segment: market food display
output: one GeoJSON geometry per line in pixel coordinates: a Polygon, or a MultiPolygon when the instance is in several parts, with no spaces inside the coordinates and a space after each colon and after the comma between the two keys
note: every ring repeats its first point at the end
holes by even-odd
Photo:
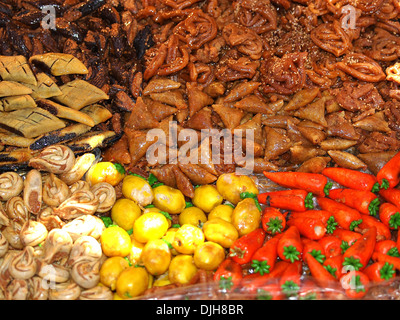
{"type": "Polygon", "coordinates": [[[399,267],[399,179],[400,33],[398,0],[361,1],[245,0],[160,0],[14,1],[0,2],[0,97],[1,294],[3,299],[237,299],[377,299],[396,299],[399,267]]]}

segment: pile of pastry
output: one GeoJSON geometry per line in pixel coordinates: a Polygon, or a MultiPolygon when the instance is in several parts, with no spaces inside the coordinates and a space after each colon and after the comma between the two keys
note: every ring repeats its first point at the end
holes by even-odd
{"type": "Polygon", "coordinates": [[[0,56],[0,130],[0,167],[16,164],[26,163],[39,151],[48,146],[61,143],[66,145],[76,152],[86,152],[91,150],[105,142],[115,138],[116,133],[112,131],[93,130],[97,125],[106,121],[112,117],[112,113],[101,103],[109,98],[105,92],[79,77],[89,72],[85,65],[78,59],[69,54],[59,53],[47,53],[32,56],[28,59],[22,55],[16,56],[0,56]],[[75,79],[60,85],[58,79],[65,75],[78,75],[75,79]]]}

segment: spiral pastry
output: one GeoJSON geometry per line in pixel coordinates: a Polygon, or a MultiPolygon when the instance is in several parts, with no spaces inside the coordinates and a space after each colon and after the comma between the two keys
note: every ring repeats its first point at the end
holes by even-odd
{"type": "Polygon", "coordinates": [[[62,228],[63,225],[65,225],[65,222],[60,219],[60,217],[56,216],[53,212],[53,208],[51,207],[47,207],[40,212],[37,217],[37,221],[43,224],[49,232],[50,230],[57,228],[62,228]]]}
{"type": "Polygon", "coordinates": [[[69,258],[67,262],[67,265],[71,266],[80,260],[99,260],[102,255],[102,251],[100,243],[97,240],[90,236],[80,236],[74,243],[71,250],[69,258]]]}
{"type": "Polygon", "coordinates": [[[24,224],[20,232],[20,239],[23,245],[28,246],[36,246],[42,243],[47,238],[48,234],[47,228],[40,222],[34,220],[28,219],[24,224]]]}
{"type": "Polygon", "coordinates": [[[72,150],[68,147],[63,145],[53,145],[45,148],[36,156],[29,160],[28,165],[38,170],[43,171],[50,172],[56,174],[62,174],[67,172],[71,170],[75,163],[75,155],[72,150]]]}
{"type": "Polygon", "coordinates": [[[43,246],[44,250],[43,256],[42,260],[47,264],[51,264],[56,262],[61,265],[64,265],[67,261],[73,245],[73,241],[71,237],[68,232],[62,229],[52,229],[48,234],[43,246]]]}
{"type": "Polygon", "coordinates": [[[106,182],[101,182],[92,186],[90,190],[99,201],[99,205],[97,209],[97,212],[103,213],[109,211],[113,206],[116,200],[116,195],[115,188],[110,184],[106,182]]]}
{"type": "Polygon", "coordinates": [[[25,204],[24,200],[20,196],[16,196],[11,198],[6,202],[5,207],[5,211],[9,219],[13,219],[12,220],[17,222],[22,225],[23,224],[28,220],[29,216],[28,208],[25,204]]]}
{"type": "Polygon", "coordinates": [[[15,196],[17,196],[22,192],[24,185],[23,179],[18,173],[14,172],[7,172],[0,174],[0,200],[2,201],[6,201],[15,196]]]}
{"type": "Polygon", "coordinates": [[[113,300],[113,292],[108,287],[104,286],[95,286],[91,288],[86,290],[83,290],[80,295],[79,300],[113,300]]]}
{"type": "Polygon", "coordinates": [[[66,282],[57,284],[53,287],[55,288],[50,288],[49,293],[49,300],[74,300],[78,299],[81,293],[81,289],[79,285],[71,281],[70,282],[66,282]]]}
{"type": "Polygon", "coordinates": [[[67,282],[70,278],[70,268],[60,265],[56,263],[52,264],[48,264],[43,261],[38,261],[38,268],[37,275],[42,278],[44,287],[50,289],[54,288],[56,284],[63,283],[67,282]]]}
{"type": "Polygon", "coordinates": [[[34,251],[33,247],[29,246],[25,246],[25,247],[20,253],[16,254],[10,262],[9,269],[10,274],[13,278],[26,280],[34,276],[36,272],[37,268],[37,264],[36,260],[34,256],[34,251]]]}
{"type": "Polygon", "coordinates": [[[75,162],[72,168],[69,170],[59,175],[59,178],[64,181],[67,185],[71,185],[76,182],[82,179],[82,178],[89,169],[92,166],[96,159],[96,156],[92,153],[86,153],[81,156],[77,157],[75,162]]]}
{"type": "Polygon", "coordinates": [[[68,220],[76,218],[82,215],[91,215],[95,213],[99,205],[99,201],[94,195],[91,191],[85,190],[79,190],[73,194],[62,203],[58,207],[54,209],[54,214],[60,217],[61,219],[68,220]]]}
{"type": "Polygon", "coordinates": [[[20,236],[20,232],[22,228],[22,225],[14,221],[10,221],[10,225],[3,229],[2,233],[7,240],[9,244],[12,248],[22,250],[24,246],[24,245],[21,240],[20,236]]]}
{"type": "Polygon", "coordinates": [[[61,228],[68,232],[73,240],[75,241],[82,236],[91,236],[96,239],[99,239],[103,230],[105,229],[105,226],[101,219],[95,216],[91,215],[83,215],[68,222],[61,228]]]}
{"type": "Polygon", "coordinates": [[[45,181],[43,185],[43,202],[49,206],[54,207],[58,206],[70,196],[70,190],[67,184],[56,176],[55,174],[51,173],[50,174],[45,181]]]}
{"type": "Polygon", "coordinates": [[[76,191],[83,190],[90,190],[90,185],[87,181],[83,180],[78,180],[80,181],[75,182],[69,186],[70,192],[72,194],[76,192],[76,191]]]}
{"type": "Polygon", "coordinates": [[[98,284],[100,279],[100,260],[82,259],[74,263],[71,268],[71,277],[77,284],[83,288],[88,289],[92,288],[98,284]]]}

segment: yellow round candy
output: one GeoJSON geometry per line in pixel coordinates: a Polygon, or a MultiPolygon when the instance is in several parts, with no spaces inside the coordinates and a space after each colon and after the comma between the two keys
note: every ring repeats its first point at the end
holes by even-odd
{"type": "Polygon", "coordinates": [[[123,299],[127,299],[136,297],[144,293],[147,288],[148,290],[149,282],[149,275],[146,269],[142,267],[131,266],[122,271],[118,277],[116,284],[116,291],[119,297],[123,299]]]}
{"type": "Polygon", "coordinates": [[[185,209],[186,205],[185,198],[182,192],[178,189],[177,189],[164,185],[153,188],[154,196],[153,204],[162,211],[167,212],[171,214],[179,214],[185,209]]]}
{"type": "Polygon", "coordinates": [[[194,262],[193,256],[191,255],[179,254],[172,259],[168,270],[169,280],[173,283],[186,284],[191,280],[198,270],[194,262]]]}
{"type": "Polygon", "coordinates": [[[220,245],[214,242],[207,241],[197,247],[195,251],[193,256],[195,265],[199,268],[204,270],[211,271],[217,269],[220,264],[224,261],[225,257],[225,252],[224,248],[220,245]]]}
{"type": "Polygon", "coordinates": [[[231,222],[232,219],[231,219],[234,208],[232,206],[225,204],[221,204],[212,209],[208,216],[208,220],[210,220],[214,218],[220,218],[228,222],[231,222]]]}
{"type": "Polygon", "coordinates": [[[191,224],[196,226],[200,226],[207,221],[207,217],[203,210],[197,207],[193,206],[194,207],[190,207],[186,208],[179,214],[178,221],[180,225],[187,224],[191,224]]]}
{"type": "Polygon", "coordinates": [[[238,203],[234,210],[232,214],[232,223],[238,231],[240,237],[251,232],[259,227],[261,219],[261,211],[257,207],[254,198],[245,198],[238,203]]]}
{"type": "Polygon", "coordinates": [[[144,207],[152,203],[154,196],[153,190],[148,182],[144,179],[140,177],[133,175],[128,175],[123,179],[122,186],[122,193],[124,197],[134,201],[140,206],[144,207]]]}
{"type": "Polygon", "coordinates": [[[100,282],[104,285],[108,287],[114,292],[116,288],[116,282],[119,275],[123,270],[129,267],[129,263],[124,257],[114,256],[116,257],[111,257],[104,261],[100,269],[100,282]]]}
{"type": "Polygon", "coordinates": [[[135,221],[141,214],[141,210],[139,206],[133,201],[129,199],[125,198],[119,198],[114,204],[111,210],[111,217],[114,222],[119,226],[126,230],[132,229],[135,221]]]}
{"type": "Polygon", "coordinates": [[[99,162],[93,165],[88,171],[86,175],[86,180],[90,185],[94,185],[101,182],[107,182],[112,185],[115,186],[124,178],[125,174],[125,170],[121,164],[115,164],[111,162],[103,161],[104,162],[99,162]]]}
{"type": "Polygon", "coordinates": [[[216,187],[220,194],[227,200],[231,203],[235,205],[241,201],[241,193],[247,192],[257,195],[259,192],[258,188],[253,179],[248,176],[244,175],[239,175],[235,173],[226,173],[219,176],[216,183],[216,187]]]}
{"type": "Polygon", "coordinates": [[[166,217],[162,213],[156,212],[149,212],[145,214],[142,214],[139,218],[135,220],[133,227],[133,237],[138,241],[142,243],[146,243],[151,240],[158,239],[164,236],[169,227],[169,224],[166,217]]]}
{"type": "Polygon", "coordinates": [[[151,240],[147,242],[143,249],[141,257],[143,264],[149,273],[156,276],[165,273],[168,269],[169,265],[171,261],[171,253],[169,247],[167,243],[161,239],[157,239],[155,240],[151,240]]]}
{"type": "Polygon", "coordinates": [[[178,252],[182,254],[193,254],[197,246],[204,242],[204,235],[203,230],[199,228],[190,224],[183,224],[176,232],[172,244],[173,248],[178,252]]]}
{"type": "Polygon", "coordinates": [[[235,226],[231,223],[224,220],[220,218],[214,218],[208,220],[203,226],[203,230],[206,240],[214,242],[220,244],[222,247],[227,248],[231,247],[235,241],[239,238],[239,233],[235,226]]]}
{"type": "Polygon", "coordinates": [[[103,231],[100,237],[101,246],[104,254],[108,257],[118,256],[123,257],[127,256],[130,252],[131,246],[131,240],[129,235],[126,230],[118,226],[110,226],[103,231]]]}
{"type": "Polygon", "coordinates": [[[217,206],[221,204],[222,204],[223,200],[222,196],[214,185],[202,185],[195,188],[194,195],[192,201],[194,205],[202,210],[207,213],[208,213],[217,206]]]}

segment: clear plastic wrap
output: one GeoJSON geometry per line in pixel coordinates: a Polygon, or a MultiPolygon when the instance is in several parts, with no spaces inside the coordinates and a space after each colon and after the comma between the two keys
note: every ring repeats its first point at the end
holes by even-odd
{"type": "MultiPolygon", "coordinates": [[[[160,287],[152,292],[139,297],[135,300],[354,300],[346,296],[345,289],[341,287],[339,283],[323,284],[318,285],[313,277],[305,274],[301,279],[300,285],[298,289],[288,293],[279,288],[281,279],[278,278],[270,279],[263,284],[256,285],[254,279],[243,279],[238,287],[232,291],[222,288],[219,282],[212,281],[188,285],[165,288],[160,287]]],[[[360,300],[396,300],[400,299],[400,277],[397,277],[388,282],[376,283],[371,283],[365,288],[366,294],[360,300]]]]}

